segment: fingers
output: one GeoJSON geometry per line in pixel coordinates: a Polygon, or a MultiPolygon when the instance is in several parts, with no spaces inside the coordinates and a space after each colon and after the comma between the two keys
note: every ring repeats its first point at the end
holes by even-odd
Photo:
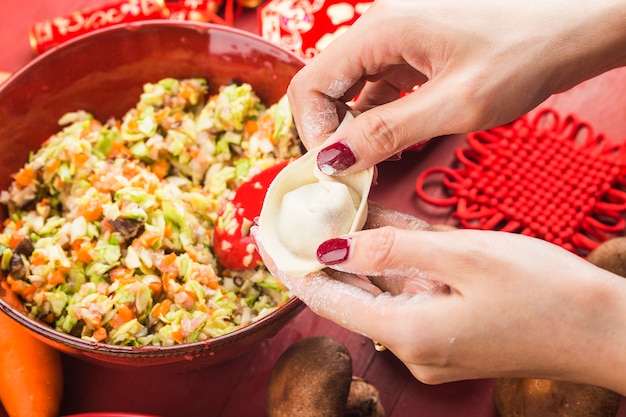
{"type": "Polygon", "coordinates": [[[432,226],[423,220],[407,214],[386,208],[372,201],[368,201],[368,216],[364,228],[367,229],[374,229],[386,226],[392,226],[403,229],[410,230],[435,230],[432,226]]]}
{"type": "Polygon", "coordinates": [[[461,109],[463,100],[458,97],[460,89],[455,88],[456,82],[439,79],[430,81],[415,92],[386,104],[380,105],[362,113],[352,121],[349,127],[338,132],[333,132],[323,143],[318,164],[324,173],[331,174],[350,174],[374,165],[412,146],[442,135],[467,132],[480,125],[481,121],[473,118],[473,112],[461,109]],[[337,144],[341,144],[344,154],[334,160],[327,158],[326,154],[331,155],[337,151],[337,144]],[[351,161],[350,165],[335,162],[351,161]]]}
{"type": "Polygon", "coordinates": [[[422,302],[430,304],[428,298],[432,294],[393,296],[387,293],[381,293],[373,294],[366,289],[331,278],[323,272],[317,272],[306,276],[291,280],[291,292],[306,304],[314,313],[332,321],[351,331],[364,335],[374,340],[379,341],[392,350],[407,316],[411,314],[419,314],[418,310],[409,311],[422,302]]]}

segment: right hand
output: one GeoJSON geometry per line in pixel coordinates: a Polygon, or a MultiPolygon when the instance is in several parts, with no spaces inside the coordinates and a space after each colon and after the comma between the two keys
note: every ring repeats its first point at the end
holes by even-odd
{"type": "MultiPolygon", "coordinates": [[[[387,346],[417,378],[426,383],[439,383],[477,378],[522,377],[561,379],[606,387],[626,395],[626,376],[617,370],[626,365],[626,334],[623,323],[626,316],[626,280],[594,265],[556,245],[520,234],[478,230],[433,231],[424,221],[371,203],[365,230],[342,236],[348,243],[348,257],[322,270],[302,277],[292,276],[278,269],[264,250],[262,241],[255,241],[267,268],[315,313],[347,329],[362,334],[387,346]]],[[[254,225],[251,233],[258,238],[254,225]]]]}
{"type": "Polygon", "coordinates": [[[481,130],[508,122],[532,109],[553,93],[565,90],[584,80],[626,63],[625,0],[555,0],[551,1],[527,0],[377,0],[354,25],[308,63],[292,80],[288,94],[300,136],[308,149],[341,141],[351,150],[355,157],[344,173],[355,172],[373,165],[413,145],[437,136],[481,130]],[[331,136],[340,122],[341,109],[358,93],[355,109],[365,112],[342,132],[331,136]],[[400,92],[407,91],[417,84],[423,84],[415,91],[401,99],[400,92]]]}

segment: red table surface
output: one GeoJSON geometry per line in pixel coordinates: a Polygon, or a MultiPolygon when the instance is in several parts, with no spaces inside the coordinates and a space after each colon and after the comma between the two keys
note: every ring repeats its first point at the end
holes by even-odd
{"type": "MultiPolygon", "coordinates": [[[[61,414],[102,411],[117,411],[147,413],[165,417],[264,416],[264,392],[272,366],[283,351],[296,340],[311,335],[329,335],[344,343],[353,357],[354,374],[365,378],[377,387],[388,416],[452,417],[456,416],[495,417],[492,380],[467,381],[431,386],[416,381],[401,363],[389,352],[377,353],[370,340],[347,331],[305,310],[272,338],[238,359],[207,369],[185,373],[154,376],[135,370],[128,372],[104,368],[64,355],[64,395],[61,414]]],[[[434,141],[421,151],[406,153],[401,161],[384,163],[380,167],[379,184],[373,189],[372,198],[385,205],[423,218],[434,223],[450,222],[450,210],[436,209],[418,200],[414,191],[414,181],[423,170],[432,166],[447,165],[453,162],[452,149],[463,144],[464,136],[450,136],[434,141]]],[[[554,96],[541,105],[554,107],[562,114],[575,113],[593,125],[598,132],[604,132],[616,140],[626,140],[626,68],[604,74],[562,94],[554,96]]],[[[29,45],[28,29],[35,22],[90,7],[108,4],[110,0],[35,0],[13,1],[0,1],[0,71],[15,71],[35,57],[29,45]]],[[[236,25],[256,33],[255,11],[248,11],[236,25]]],[[[618,416],[626,417],[626,404],[623,400],[618,416]]],[[[7,416],[0,407],[0,417],[7,416]]]]}

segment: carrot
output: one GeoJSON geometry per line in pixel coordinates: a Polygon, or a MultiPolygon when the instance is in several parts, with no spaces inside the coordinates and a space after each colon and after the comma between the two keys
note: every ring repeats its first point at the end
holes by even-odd
{"type": "Polygon", "coordinates": [[[98,199],[90,199],[83,205],[79,207],[78,211],[80,215],[84,216],[87,221],[94,221],[99,219],[102,214],[103,209],[102,204],[103,202],[98,199]]]}
{"type": "Polygon", "coordinates": [[[156,244],[161,238],[160,234],[152,231],[147,230],[139,237],[138,242],[141,246],[145,248],[149,248],[156,244]]]}
{"type": "Polygon", "coordinates": [[[45,175],[49,175],[50,176],[54,174],[59,168],[61,164],[60,160],[58,159],[54,159],[49,165],[45,167],[45,175]]]}
{"type": "Polygon", "coordinates": [[[24,231],[20,229],[18,229],[10,236],[9,241],[9,246],[13,249],[15,249],[20,242],[24,239],[26,235],[24,231]]]}
{"type": "Polygon", "coordinates": [[[134,274],[134,271],[128,268],[122,266],[118,266],[109,272],[109,276],[112,283],[119,280],[121,284],[128,284],[136,281],[136,278],[134,274]]]}
{"type": "Polygon", "coordinates": [[[65,276],[65,272],[64,268],[58,268],[48,274],[47,279],[48,284],[52,285],[53,286],[60,284],[62,284],[66,282],[65,276]]]}
{"type": "Polygon", "coordinates": [[[158,160],[160,161],[155,162],[153,166],[152,167],[152,172],[160,179],[164,179],[167,174],[169,170],[170,166],[167,160],[163,159],[158,160]]]}
{"type": "Polygon", "coordinates": [[[165,225],[164,232],[164,236],[169,238],[172,234],[173,230],[173,226],[171,222],[166,222],[165,225]]]}
{"type": "Polygon", "coordinates": [[[47,256],[40,250],[36,250],[32,253],[31,258],[31,264],[34,266],[40,266],[45,264],[49,261],[48,260],[47,256]]]}
{"type": "Polygon", "coordinates": [[[26,166],[16,173],[13,177],[17,184],[23,187],[30,185],[37,175],[32,167],[26,166]]]}
{"type": "Polygon", "coordinates": [[[80,167],[81,166],[85,164],[89,159],[89,155],[85,153],[78,153],[74,155],[73,154],[73,158],[75,165],[80,167]]]}
{"type": "Polygon", "coordinates": [[[111,145],[111,149],[107,155],[108,158],[122,158],[131,157],[132,153],[124,144],[122,141],[113,141],[111,145]]]}
{"type": "Polygon", "coordinates": [[[95,331],[93,332],[92,336],[96,341],[100,342],[106,339],[107,335],[107,332],[105,328],[104,327],[100,327],[95,331]]]}
{"type": "Polygon", "coordinates": [[[172,303],[173,302],[168,299],[166,299],[154,306],[152,310],[151,315],[156,318],[158,318],[161,316],[165,316],[169,311],[172,304],[172,303]]]}
{"type": "Polygon", "coordinates": [[[93,260],[91,255],[91,251],[94,245],[90,242],[86,242],[85,240],[81,239],[77,239],[72,245],[72,249],[74,250],[75,254],[77,260],[85,264],[89,264],[93,260]]]}
{"type": "Polygon", "coordinates": [[[244,132],[250,135],[256,132],[259,128],[258,123],[254,120],[249,120],[245,123],[244,128],[244,132]]]}
{"type": "Polygon", "coordinates": [[[183,329],[180,327],[175,330],[172,331],[171,334],[172,339],[177,342],[179,343],[183,343],[184,339],[183,333],[183,329]]]}
{"type": "Polygon", "coordinates": [[[9,417],[58,417],[62,395],[63,382],[61,356],[58,351],[38,339],[27,330],[4,313],[0,311],[0,399],[9,417]]]}
{"type": "Polygon", "coordinates": [[[134,312],[127,304],[123,304],[118,307],[117,312],[117,316],[110,322],[113,327],[118,327],[127,322],[133,319],[135,316],[134,312]]]}

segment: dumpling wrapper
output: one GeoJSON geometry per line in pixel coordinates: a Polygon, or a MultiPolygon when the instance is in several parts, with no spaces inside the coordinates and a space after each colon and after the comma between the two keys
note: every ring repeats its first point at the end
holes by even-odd
{"type": "MultiPolygon", "coordinates": [[[[320,147],[310,151],[283,169],[269,186],[259,219],[259,237],[265,249],[278,269],[291,275],[300,276],[322,269],[326,266],[318,262],[316,254],[319,245],[329,239],[362,229],[367,217],[367,201],[373,177],[373,167],[354,174],[339,176],[330,176],[323,173],[318,169],[316,161],[320,147]]],[[[337,130],[342,129],[354,117],[348,113],[337,130]]]]}

